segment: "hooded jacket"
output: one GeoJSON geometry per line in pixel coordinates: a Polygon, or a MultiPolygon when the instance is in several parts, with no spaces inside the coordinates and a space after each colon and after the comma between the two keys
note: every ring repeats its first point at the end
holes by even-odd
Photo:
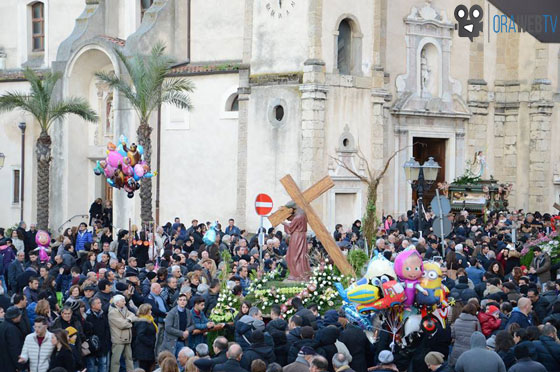
{"type": "Polygon", "coordinates": [[[268,365],[276,361],[274,352],[274,348],[266,344],[263,339],[263,342],[253,343],[243,354],[241,361],[241,367],[251,371],[251,364],[254,360],[258,359],[262,360],[268,365]]]}
{"type": "Polygon", "coordinates": [[[274,351],[277,363],[281,365],[286,365],[287,355],[290,346],[287,341],[286,331],[288,327],[287,323],[284,319],[278,318],[271,321],[266,325],[266,329],[273,339],[274,343],[274,351]]]}
{"type": "Polygon", "coordinates": [[[313,345],[313,347],[319,355],[321,355],[326,358],[329,363],[329,370],[333,370],[332,359],[334,355],[338,352],[337,348],[335,344],[338,338],[339,334],[339,330],[336,326],[333,325],[326,327],[319,331],[316,336],[315,342],[313,345]]]}
{"type": "Polygon", "coordinates": [[[560,345],[552,338],[548,336],[540,336],[539,340],[533,342],[536,348],[536,358],[533,358],[545,366],[548,371],[560,371],[560,345]]]}
{"type": "Polygon", "coordinates": [[[455,372],[478,372],[483,371],[506,372],[505,364],[498,354],[492,351],[486,349],[486,339],[482,333],[478,332],[474,332],[470,338],[470,350],[464,352],[458,359],[455,366],[455,372]]]}
{"type": "Polygon", "coordinates": [[[495,330],[499,328],[501,324],[501,320],[500,318],[496,318],[492,315],[482,311],[478,313],[477,317],[481,325],[482,331],[485,337],[489,337],[492,333],[495,330]]]}
{"type": "Polygon", "coordinates": [[[452,352],[449,358],[449,365],[454,366],[461,354],[468,350],[471,343],[471,337],[474,331],[481,331],[481,326],[476,316],[462,312],[459,317],[451,327],[452,337],[455,340],[452,352]]]}
{"type": "Polygon", "coordinates": [[[528,316],[521,312],[519,308],[515,307],[510,315],[509,319],[506,325],[506,329],[510,324],[515,323],[519,324],[521,328],[526,328],[532,325],[532,320],[528,316]]]}

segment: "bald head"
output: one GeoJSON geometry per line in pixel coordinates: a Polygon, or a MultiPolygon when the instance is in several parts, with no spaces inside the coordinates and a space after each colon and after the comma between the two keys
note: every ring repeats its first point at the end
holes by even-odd
{"type": "Polygon", "coordinates": [[[243,353],[241,348],[240,345],[236,344],[232,344],[229,348],[227,353],[227,357],[230,359],[241,360],[242,355],[243,353]]]}
{"type": "Polygon", "coordinates": [[[520,298],[518,302],[518,307],[523,314],[527,315],[531,312],[531,308],[532,304],[530,299],[523,297],[524,298],[520,298]]]}
{"type": "Polygon", "coordinates": [[[159,295],[161,291],[161,287],[160,284],[156,283],[152,283],[151,286],[151,292],[155,294],[155,295],[159,295]]]}

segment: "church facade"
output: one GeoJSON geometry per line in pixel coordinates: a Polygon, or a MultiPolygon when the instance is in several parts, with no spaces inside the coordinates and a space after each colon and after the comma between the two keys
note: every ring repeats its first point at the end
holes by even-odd
{"type": "MultiPolygon", "coordinates": [[[[113,200],[116,228],[127,228],[129,218],[139,222],[140,198],[128,199],[125,192],[111,189],[92,170],[96,161],[104,158],[107,141],[115,141],[122,133],[135,142],[138,119],[126,99],[97,81],[93,73],[102,70],[125,74],[114,49],[129,55],[147,51],[160,39],[177,62],[169,75],[185,77],[194,82],[193,111],[183,111],[166,105],[152,117],[154,150],[151,167],[159,171],[158,215],[161,223],[180,215],[185,221],[196,216],[200,221],[235,218],[236,224],[254,230],[260,222],[253,205],[257,193],[271,194],[276,208],[290,200],[278,180],[290,173],[303,191],[329,173],[336,186],[312,204],[330,229],[336,222],[348,226],[365,213],[367,186],[340,165],[341,161],[358,174],[368,176],[368,167],[378,173],[393,154],[401,149],[391,162],[379,190],[379,212],[396,215],[410,210],[414,196],[401,166],[413,156],[422,163],[431,156],[442,166],[437,180],[451,182],[465,172],[465,164],[481,151],[486,162],[483,177],[513,185],[509,208],[551,213],[560,193],[559,138],[558,110],[559,46],[540,43],[525,32],[492,32],[492,18],[501,13],[486,1],[471,0],[467,7],[478,3],[485,12],[483,33],[472,41],[457,34],[453,11],[460,1],[370,0],[127,0],[43,1],[7,0],[0,5],[0,16],[5,31],[0,36],[0,92],[28,89],[19,72],[23,66],[60,72],[63,77],[56,91],[57,97],[82,96],[99,114],[99,123],[91,124],[72,117],[53,126],[53,160],[51,164],[51,228],[57,229],[73,216],[86,214],[95,197],[113,200]]],[[[0,151],[6,155],[0,182],[1,227],[18,222],[23,195],[25,221],[35,220],[36,166],[33,151],[38,132],[30,117],[14,112],[0,115],[0,151]],[[17,123],[26,122],[24,194],[21,193],[21,133],[17,123]]]]}

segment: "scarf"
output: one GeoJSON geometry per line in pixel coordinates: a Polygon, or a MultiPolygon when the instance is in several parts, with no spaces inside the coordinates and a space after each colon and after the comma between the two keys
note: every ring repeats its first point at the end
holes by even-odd
{"type": "Polygon", "coordinates": [[[145,319],[152,323],[155,328],[156,333],[156,335],[158,331],[158,327],[154,320],[153,316],[151,315],[145,314],[147,315],[140,315],[137,317],[144,319],[145,319]]]}

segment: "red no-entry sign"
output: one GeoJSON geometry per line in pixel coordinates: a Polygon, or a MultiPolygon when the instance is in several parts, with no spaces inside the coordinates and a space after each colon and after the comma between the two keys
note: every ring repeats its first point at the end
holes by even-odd
{"type": "Polygon", "coordinates": [[[255,209],[257,214],[261,216],[265,216],[269,214],[272,210],[273,206],[273,202],[271,197],[269,195],[260,193],[262,194],[257,195],[255,202],[255,209]]]}

